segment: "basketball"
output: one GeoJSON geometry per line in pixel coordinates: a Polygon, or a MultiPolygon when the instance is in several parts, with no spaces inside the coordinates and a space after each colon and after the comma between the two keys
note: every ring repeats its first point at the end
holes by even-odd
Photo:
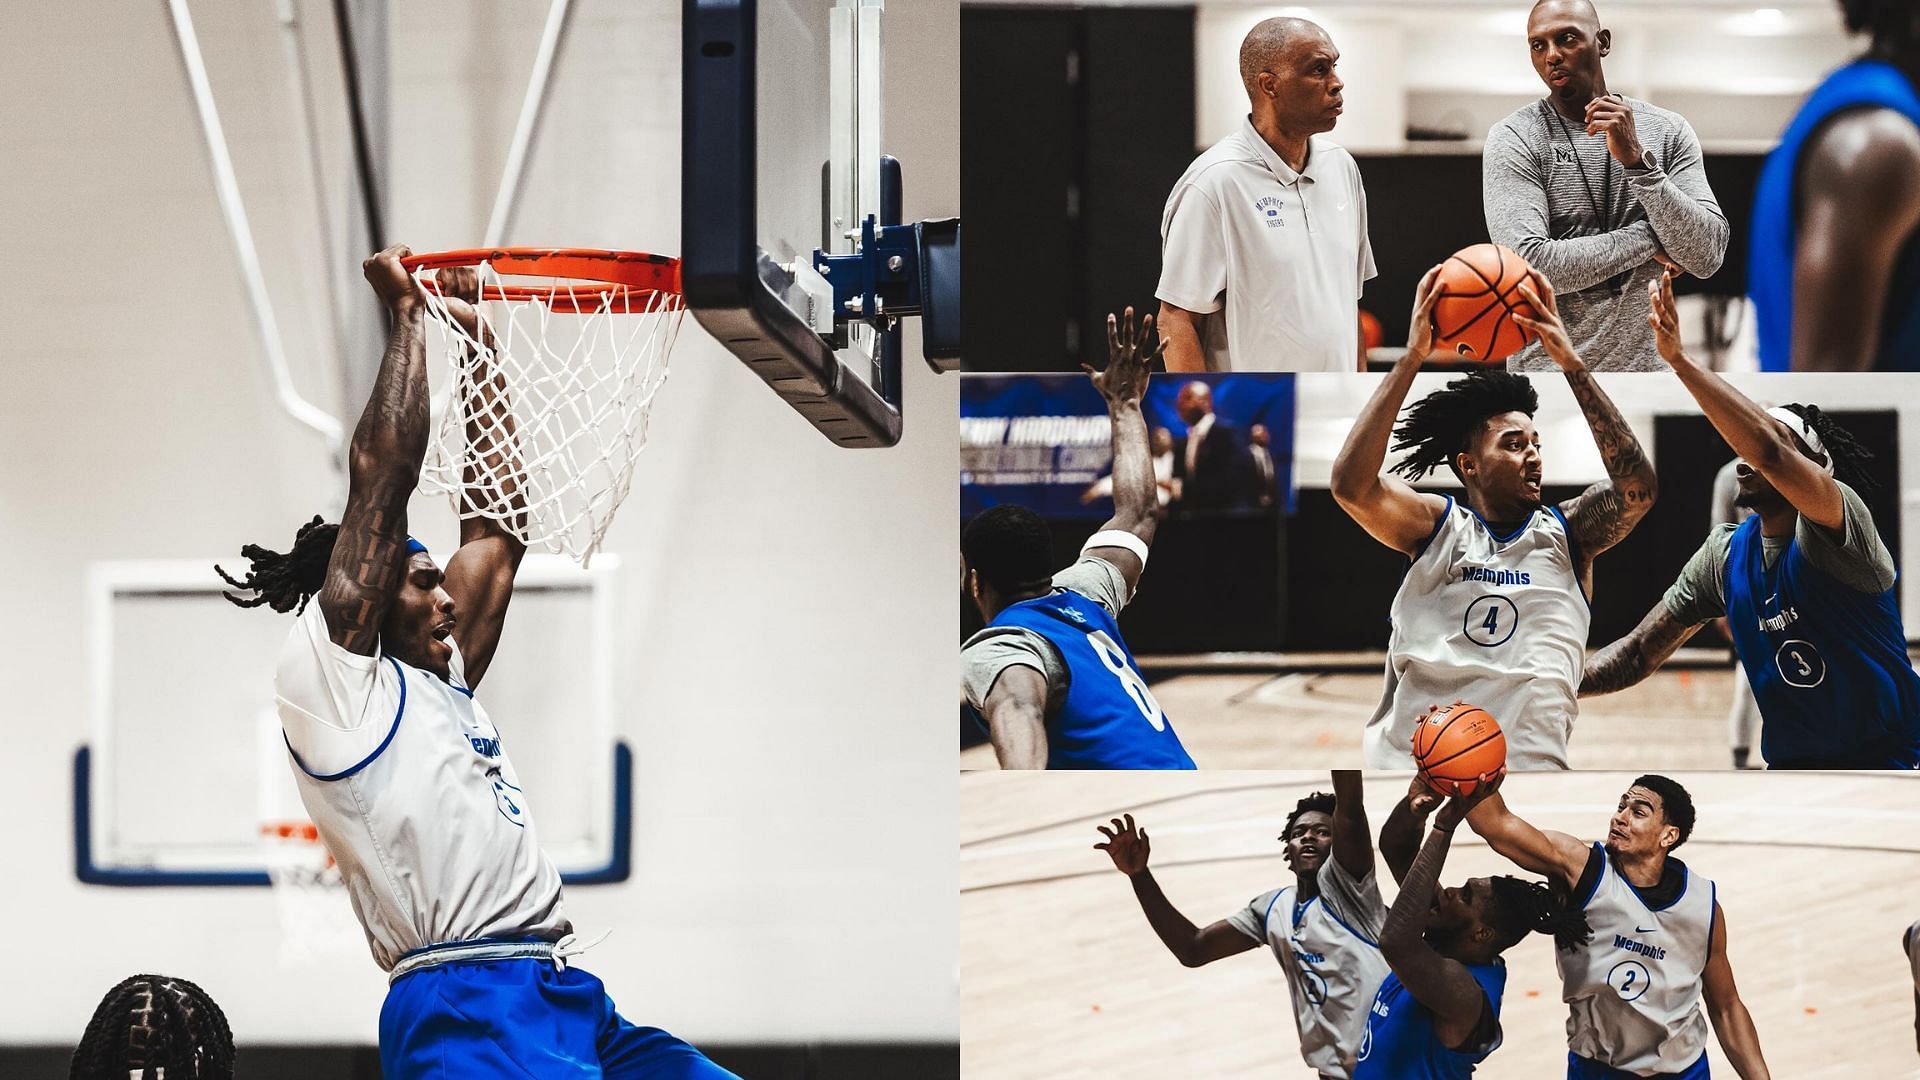
{"type": "Polygon", "coordinates": [[[1443,263],[1437,286],[1440,292],[1433,309],[1434,351],[1472,362],[1488,364],[1500,362],[1534,339],[1534,335],[1520,326],[1512,317],[1515,311],[1533,318],[1533,310],[1517,291],[1530,269],[1528,263],[1512,250],[1497,244],[1483,242],[1454,253],[1443,263]]]}
{"type": "Polygon", "coordinates": [[[1433,713],[1417,726],[1413,735],[1412,748],[1421,775],[1434,789],[1444,795],[1471,796],[1484,784],[1499,778],[1505,773],[1506,751],[1505,737],[1496,720],[1483,709],[1473,705],[1456,704],[1433,713]]]}

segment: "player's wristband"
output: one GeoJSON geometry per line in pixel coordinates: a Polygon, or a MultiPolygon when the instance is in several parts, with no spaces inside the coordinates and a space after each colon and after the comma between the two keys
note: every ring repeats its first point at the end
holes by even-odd
{"type": "Polygon", "coordinates": [[[1081,551],[1083,555],[1094,548],[1107,547],[1119,547],[1130,551],[1141,561],[1143,568],[1148,558],[1148,544],[1131,532],[1123,530],[1104,530],[1094,534],[1083,545],[1081,551]]]}

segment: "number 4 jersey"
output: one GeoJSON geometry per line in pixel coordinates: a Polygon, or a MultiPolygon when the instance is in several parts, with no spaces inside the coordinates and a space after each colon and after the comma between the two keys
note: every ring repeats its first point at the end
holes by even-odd
{"type": "Polygon", "coordinates": [[[1512,534],[1496,535],[1477,513],[1449,498],[1431,537],[1413,561],[1391,605],[1391,633],[1383,697],[1365,731],[1366,766],[1375,769],[1413,769],[1410,741],[1414,727],[1430,706],[1463,701],[1486,710],[1499,722],[1506,737],[1510,770],[1566,769],[1566,743],[1577,712],[1577,689],[1591,614],[1578,580],[1566,523],[1556,508],[1541,505],[1512,534]]]}
{"type": "Polygon", "coordinates": [[[1038,668],[1047,679],[1048,699],[1045,720],[1049,769],[1191,769],[1195,767],[1122,640],[1115,616],[1124,602],[1126,585],[1117,568],[1099,557],[1083,556],[1079,562],[1054,576],[1049,594],[1007,606],[963,647],[963,677],[969,708],[977,717],[1001,672],[1014,664],[1038,668]]]}

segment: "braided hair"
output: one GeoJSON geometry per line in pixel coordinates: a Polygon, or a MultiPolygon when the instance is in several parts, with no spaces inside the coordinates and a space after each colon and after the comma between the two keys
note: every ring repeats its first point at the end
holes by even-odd
{"type": "Polygon", "coordinates": [[[300,528],[292,548],[284,554],[255,544],[246,544],[240,552],[252,566],[243,579],[237,579],[216,564],[216,571],[230,586],[255,594],[244,598],[229,592],[224,594],[229,601],[243,608],[270,606],[276,613],[303,612],[308,600],[322,588],[338,532],[338,525],[326,523],[318,515],[300,528]]]}
{"type": "Polygon", "coordinates": [[[1497,951],[1503,951],[1522,940],[1529,932],[1536,932],[1551,935],[1561,951],[1572,951],[1591,940],[1592,932],[1583,910],[1571,903],[1569,892],[1561,885],[1532,881],[1504,875],[1491,878],[1494,909],[1490,924],[1497,934],[1497,951]]]}
{"type": "Polygon", "coordinates": [[[1394,465],[1391,471],[1414,483],[1444,464],[1458,475],[1453,456],[1467,449],[1472,436],[1487,418],[1516,410],[1532,417],[1538,409],[1538,393],[1527,377],[1499,368],[1478,369],[1413,403],[1394,432],[1393,450],[1412,448],[1413,452],[1394,465]]]}
{"type": "Polygon", "coordinates": [[[1896,52],[1912,45],[1920,34],[1920,6],[1913,0],[1840,0],[1849,31],[1871,33],[1876,52],[1896,52]]]}
{"type": "Polygon", "coordinates": [[[1814,405],[1791,403],[1783,407],[1801,417],[1820,439],[1834,467],[1834,477],[1863,495],[1876,486],[1866,470],[1866,463],[1876,455],[1850,432],[1814,405]]]}
{"type": "Polygon", "coordinates": [[[1338,807],[1336,797],[1332,794],[1324,792],[1314,792],[1299,800],[1294,810],[1287,817],[1282,834],[1283,838],[1289,838],[1297,821],[1304,813],[1318,811],[1332,816],[1338,807]]]}
{"type": "Polygon", "coordinates": [[[149,974],[132,976],[112,988],[99,1004],[71,1061],[70,1080],[128,1080],[129,1074],[148,1080],[186,1080],[230,1080],[234,1075],[234,1051],[232,1035],[222,1009],[200,987],[188,980],[149,974]]]}

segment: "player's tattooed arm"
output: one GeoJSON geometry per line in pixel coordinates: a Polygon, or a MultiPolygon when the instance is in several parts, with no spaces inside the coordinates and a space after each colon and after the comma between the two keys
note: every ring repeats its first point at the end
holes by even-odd
{"type": "Polygon", "coordinates": [[[1470,971],[1460,962],[1440,954],[1426,941],[1423,933],[1437,888],[1437,879],[1449,849],[1452,833],[1467,809],[1462,799],[1450,799],[1441,809],[1428,836],[1402,882],[1400,892],[1389,909],[1379,942],[1383,957],[1414,998],[1434,1014],[1434,1032],[1445,1047],[1463,1049],[1478,1029],[1489,1006],[1485,993],[1470,971]]]}
{"type": "Polygon", "coordinates": [[[1709,958],[1701,979],[1706,1009],[1719,1042],[1741,1080],[1770,1080],[1770,1073],[1764,1060],[1753,1020],[1738,992],[1727,956],[1726,916],[1716,900],[1709,958]]]}
{"type": "Polygon", "coordinates": [[[411,251],[399,245],[380,252],[363,263],[363,274],[390,311],[391,329],[374,387],[349,445],[349,495],[319,601],[332,641],[351,652],[370,656],[375,650],[380,626],[404,572],[408,498],[417,483],[428,439],[429,415],[424,343],[424,317],[417,285],[399,262],[411,251]]]}
{"type": "MultiPolygon", "coordinates": [[[[1109,357],[1103,371],[1082,366],[1106,402],[1111,420],[1113,516],[1101,527],[1101,531],[1127,531],[1150,545],[1157,527],[1158,485],[1152,462],[1151,440],[1141,404],[1149,379],[1149,367],[1168,347],[1164,336],[1150,349],[1154,320],[1150,314],[1136,324],[1132,307],[1127,307],[1123,317],[1108,316],[1109,357]]],[[[1133,551],[1123,547],[1100,546],[1087,551],[1116,566],[1125,580],[1130,596],[1145,565],[1133,551]]]]}
{"type": "Polygon", "coordinates": [[[1690,638],[1704,623],[1686,623],[1673,615],[1662,600],[1657,602],[1636,627],[1625,636],[1599,649],[1586,660],[1579,689],[1580,697],[1614,692],[1635,685],[1660,667],[1680,645],[1690,638]]]}
{"type": "Polygon", "coordinates": [[[1047,763],[1048,749],[1045,727],[1045,712],[1048,690],[1044,675],[1033,667],[1017,664],[1005,668],[995,680],[985,699],[981,713],[989,728],[990,739],[1001,769],[1044,769],[1047,763]]]}
{"type": "Polygon", "coordinates": [[[1551,878],[1570,889],[1579,882],[1591,849],[1587,843],[1566,833],[1538,828],[1512,812],[1497,789],[1492,791],[1469,812],[1467,823],[1498,854],[1525,870],[1551,878]]]}
{"type": "Polygon", "coordinates": [[[1429,270],[1417,288],[1407,352],[1378,385],[1357,418],[1333,464],[1330,490],[1339,504],[1368,534],[1392,549],[1413,557],[1432,532],[1447,503],[1440,496],[1418,492],[1402,479],[1382,472],[1396,418],[1433,342],[1432,311],[1438,297],[1438,266],[1429,270]]]}
{"type": "Polygon", "coordinates": [[[1373,872],[1373,846],[1364,804],[1362,778],[1359,770],[1332,770],[1332,781],[1336,803],[1333,818],[1334,829],[1331,853],[1347,874],[1357,880],[1373,872]]]}
{"type": "Polygon", "coordinates": [[[1198,928],[1171,904],[1147,867],[1150,843],[1146,830],[1136,826],[1130,813],[1111,820],[1111,826],[1096,826],[1106,840],[1093,846],[1108,853],[1116,868],[1128,876],[1137,900],[1157,936],[1184,967],[1197,967],[1255,948],[1258,943],[1226,920],[1219,920],[1202,929],[1198,928]]]}

